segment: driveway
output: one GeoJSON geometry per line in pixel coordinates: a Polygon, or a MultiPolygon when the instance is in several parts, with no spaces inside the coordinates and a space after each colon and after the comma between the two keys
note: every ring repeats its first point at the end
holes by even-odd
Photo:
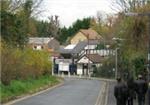
{"type": "Polygon", "coordinates": [[[29,98],[21,101],[14,104],[12,105],[95,105],[96,102],[102,86],[103,82],[98,80],[79,79],[73,78],[65,78],[65,80],[64,85],[63,85],[59,87],[45,92],[35,96],[29,98]]]}

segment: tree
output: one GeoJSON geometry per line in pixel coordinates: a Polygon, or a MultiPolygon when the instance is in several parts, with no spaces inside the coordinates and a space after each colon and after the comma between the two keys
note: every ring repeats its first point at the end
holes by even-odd
{"type": "Polygon", "coordinates": [[[35,16],[40,15],[38,14],[42,11],[39,10],[40,4],[41,4],[43,0],[24,0],[26,1],[22,2],[22,9],[17,13],[20,17],[24,23],[24,27],[26,31],[29,36],[32,36],[32,33],[37,33],[36,32],[36,30],[35,27],[36,29],[35,25],[34,21],[33,21],[35,16]],[[34,32],[33,31],[34,28],[34,32]]]}
{"type": "Polygon", "coordinates": [[[114,35],[112,31],[113,31],[113,29],[116,18],[115,16],[102,13],[98,12],[96,17],[93,17],[91,20],[91,28],[92,28],[96,31],[102,36],[103,36],[104,39],[107,40],[108,43],[110,39],[111,40],[114,35]],[[102,18],[102,17],[106,17],[107,18],[102,18]]]}
{"type": "Polygon", "coordinates": [[[50,21],[48,24],[48,31],[49,35],[54,36],[52,37],[58,38],[59,36],[58,37],[59,27],[59,23],[58,16],[56,14],[53,18],[53,16],[49,17],[49,21],[50,21]]]}
{"type": "MultiPolygon", "coordinates": [[[[133,65],[129,65],[129,70],[133,70],[135,75],[139,75],[138,74],[140,70],[142,71],[144,67],[146,61],[145,61],[147,57],[147,53],[148,47],[147,49],[148,41],[148,30],[147,32],[148,27],[147,23],[148,19],[147,17],[128,17],[123,15],[123,13],[119,13],[114,25],[113,24],[114,29],[113,34],[117,37],[124,39],[121,44],[122,46],[120,47],[121,51],[121,55],[119,55],[119,56],[122,61],[125,59],[128,64],[132,64],[133,65]],[[141,61],[143,62],[140,62],[141,61]]],[[[140,4],[140,8],[139,5],[135,5],[134,8],[135,9],[131,8],[128,10],[130,11],[143,13],[144,12],[149,12],[150,10],[150,4],[148,3],[144,4],[140,4]]],[[[126,65],[126,63],[122,63],[121,68],[124,68],[126,65]]]]}
{"type": "Polygon", "coordinates": [[[36,28],[34,24],[34,21],[33,14],[35,14],[38,7],[41,2],[41,0],[35,2],[36,0],[2,0],[0,2],[2,9],[0,10],[1,18],[1,32],[2,40],[6,42],[6,43],[11,45],[12,46],[19,47],[23,48],[26,43],[28,39],[28,35],[32,34],[36,34],[36,28]]]}
{"type": "Polygon", "coordinates": [[[49,22],[45,21],[36,21],[35,19],[35,24],[37,31],[37,36],[40,37],[49,37],[50,36],[49,29],[49,22]]]}
{"type": "Polygon", "coordinates": [[[148,0],[113,0],[111,8],[113,8],[111,9],[118,12],[119,11],[125,12],[130,11],[134,11],[138,8],[140,8],[150,3],[150,1],[148,0]]]}
{"type": "Polygon", "coordinates": [[[10,13],[5,11],[1,11],[1,34],[2,40],[3,40],[7,43],[8,43],[13,46],[22,47],[26,44],[27,40],[27,35],[23,28],[23,24],[24,25],[21,20],[21,19],[16,16],[18,15],[12,14],[10,13]]]}

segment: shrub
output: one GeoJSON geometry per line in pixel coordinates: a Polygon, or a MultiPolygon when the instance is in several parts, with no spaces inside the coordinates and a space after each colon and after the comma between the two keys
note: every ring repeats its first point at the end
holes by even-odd
{"type": "Polygon", "coordinates": [[[105,59],[107,60],[103,61],[102,66],[101,66],[97,68],[95,67],[93,72],[95,73],[93,75],[97,77],[111,78],[114,78],[115,72],[113,71],[114,65],[114,61],[113,60],[115,59],[111,58],[109,59],[105,59]]]}
{"type": "Polygon", "coordinates": [[[19,65],[19,60],[18,59],[14,57],[12,52],[14,51],[11,49],[7,50],[9,49],[2,49],[2,54],[1,55],[2,63],[1,61],[2,67],[1,76],[1,80],[3,84],[8,85],[12,79],[15,79],[15,74],[16,76],[18,66],[16,65],[19,65]]]}
{"type": "Polygon", "coordinates": [[[24,79],[22,80],[29,78],[29,77],[33,78],[37,78],[42,75],[45,74],[50,73],[51,67],[51,63],[48,58],[49,56],[49,54],[47,52],[43,51],[35,51],[31,49],[24,49],[22,50],[17,48],[13,48],[6,46],[1,47],[2,51],[1,57],[2,61],[1,80],[3,84],[8,85],[10,84],[11,80],[18,79],[24,79]]]}
{"type": "Polygon", "coordinates": [[[146,59],[145,58],[141,56],[138,56],[132,60],[133,65],[135,70],[135,74],[136,76],[140,74],[144,75],[146,67],[145,64],[146,59]]]}

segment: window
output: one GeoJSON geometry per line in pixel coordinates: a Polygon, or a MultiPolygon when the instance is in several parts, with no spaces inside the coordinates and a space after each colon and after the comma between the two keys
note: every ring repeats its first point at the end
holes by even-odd
{"type": "Polygon", "coordinates": [[[33,49],[37,49],[37,46],[34,46],[33,49]]]}
{"type": "Polygon", "coordinates": [[[41,45],[41,49],[44,49],[43,45],[42,47],[41,45]]]}

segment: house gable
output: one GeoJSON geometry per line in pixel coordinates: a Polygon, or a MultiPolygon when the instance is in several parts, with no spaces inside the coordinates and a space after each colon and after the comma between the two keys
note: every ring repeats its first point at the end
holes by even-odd
{"type": "Polygon", "coordinates": [[[60,44],[56,39],[52,38],[51,39],[48,43],[48,48],[51,49],[55,50],[56,51],[59,49],[60,45],[60,44]]]}
{"type": "Polygon", "coordinates": [[[90,60],[85,56],[84,56],[76,63],[94,63],[90,60]]]}
{"type": "Polygon", "coordinates": [[[47,37],[29,37],[28,44],[29,47],[35,50],[48,50],[50,52],[57,51],[59,48],[60,44],[57,40],[52,37],[51,38],[47,37]]]}
{"type": "Polygon", "coordinates": [[[87,40],[87,38],[83,33],[79,31],[76,35],[75,33],[75,36],[71,39],[70,43],[72,44],[76,44],[80,42],[81,41],[87,40]]]}
{"type": "Polygon", "coordinates": [[[82,29],[79,31],[83,33],[83,35],[85,35],[88,39],[93,40],[99,40],[103,37],[101,36],[94,30],[90,28],[88,29],[82,29]]]}
{"type": "Polygon", "coordinates": [[[102,36],[101,36],[94,30],[90,28],[88,29],[81,29],[71,38],[70,43],[72,44],[76,44],[80,42],[80,41],[84,41],[89,39],[90,40],[99,40],[103,39],[102,36]]]}

